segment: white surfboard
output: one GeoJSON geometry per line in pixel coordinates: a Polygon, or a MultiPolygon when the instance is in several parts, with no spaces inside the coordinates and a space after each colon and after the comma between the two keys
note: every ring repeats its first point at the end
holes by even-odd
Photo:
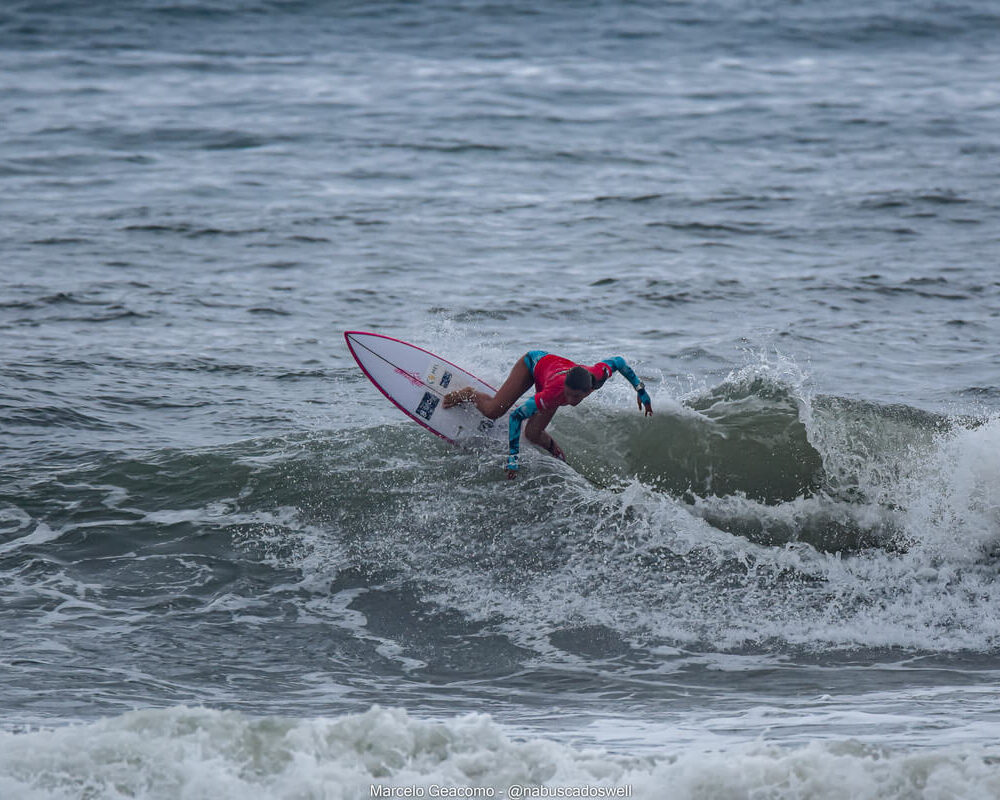
{"type": "Polygon", "coordinates": [[[462,368],[422,348],[388,336],[360,331],[348,331],[344,334],[349,349],[364,373],[383,394],[411,419],[442,438],[454,444],[484,440],[506,442],[508,425],[506,416],[495,421],[487,419],[470,402],[445,410],[442,401],[446,393],[468,386],[495,395],[496,389],[462,368]]]}

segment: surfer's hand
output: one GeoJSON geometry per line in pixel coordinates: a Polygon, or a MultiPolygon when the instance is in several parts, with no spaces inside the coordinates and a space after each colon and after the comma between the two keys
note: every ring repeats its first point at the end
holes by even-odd
{"type": "Polygon", "coordinates": [[[507,472],[507,480],[513,480],[517,478],[518,472],[517,470],[509,469],[505,472],[507,472]]]}
{"type": "Polygon", "coordinates": [[[637,393],[637,405],[639,410],[644,412],[644,416],[650,416],[653,414],[652,410],[650,397],[643,387],[637,393]]]}
{"type": "Polygon", "coordinates": [[[547,449],[553,456],[562,461],[565,462],[566,458],[564,453],[553,438],[550,435],[550,443],[547,449]]]}

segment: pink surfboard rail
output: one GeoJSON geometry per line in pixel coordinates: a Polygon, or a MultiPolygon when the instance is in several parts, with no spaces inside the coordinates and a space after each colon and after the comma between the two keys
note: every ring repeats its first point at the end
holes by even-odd
{"type": "MultiPolygon", "coordinates": [[[[436,430],[398,402],[366,368],[355,350],[355,343],[365,347],[361,342],[353,342],[351,336],[359,337],[363,336],[383,339],[407,346],[424,353],[436,360],[448,365],[460,372],[470,375],[495,393],[496,389],[467,370],[432,352],[404,340],[381,334],[364,331],[351,330],[344,332],[345,340],[351,354],[364,374],[383,395],[408,417],[437,436],[454,445],[457,441],[436,430]]],[[[397,371],[407,374],[397,367],[397,371]]]]}

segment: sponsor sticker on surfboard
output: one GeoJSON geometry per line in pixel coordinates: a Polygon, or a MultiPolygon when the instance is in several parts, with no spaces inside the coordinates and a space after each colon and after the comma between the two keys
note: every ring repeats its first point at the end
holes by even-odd
{"type": "Polygon", "coordinates": [[[444,397],[448,392],[468,386],[494,395],[495,389],[471,373],[443,358],[415,345],[384,335],[350,330],[344,335],[350,351],[364,373],[383,394],[410,418],[439,436],[453,443],[487,439],[492,442],[506,442],[507,418],[495,421],[487,419],[470,402],[447,409],[442,405],[444,397]]]}

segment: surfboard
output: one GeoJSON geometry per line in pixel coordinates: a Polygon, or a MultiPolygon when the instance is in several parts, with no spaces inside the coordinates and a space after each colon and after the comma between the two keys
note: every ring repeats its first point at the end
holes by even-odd
{"type": "Polygon", "coordinates": [[[477,442],[507,442],[507,416],[495,421],[487,419],[470,403],[445,409],[442,401],[446,393],[468,386],[495,395],[496,389],[466,370],[423,348],[385,335],[359,331],[346,331],[344,335],[349,349],[362,371],[381,393],[411,419],[438,436],[456,445],[477,442]]]}

